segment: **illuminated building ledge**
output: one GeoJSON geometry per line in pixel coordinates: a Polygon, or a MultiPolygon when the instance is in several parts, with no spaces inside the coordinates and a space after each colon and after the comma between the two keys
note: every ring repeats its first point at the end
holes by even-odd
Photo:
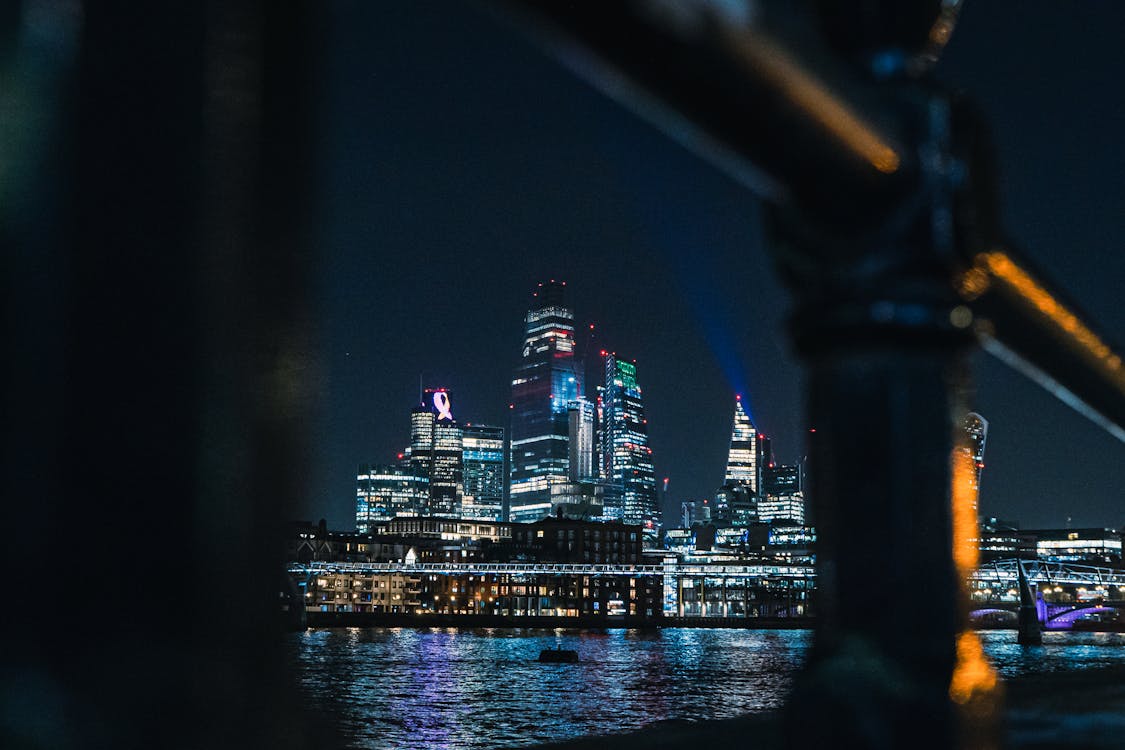
{"type": "Polygon", "coordinates": [[[761,565],[727,565],[671,564],[665,565],[526,563],[421,563],[410,565],[400,563],[312,562],[305,564],[290,564],[289,572],[311,575],[319,573],[400,574],[408,575],[433,573],[446,574],[478,574],[495,573],[518,574],[565,574],[592,575],[648,576],[675,575],[680,576],[767,577],[814,578],[815,570],[810,566],[761,565]]]}
{"type": "MultiPolygon", "coordinates": [[[[379,563],[312,562],[307,564],[290,563],[290,573],[310,575],[321,573],[396,574],[409,575],[434,574],[459,574],[478,575],[492,573],[534,575],[565,574],[635,576],[660,576],[748,578],[778,577],[813,580],[816,576],[814,567],[794,565],[727,565],[670,563],[662,565],[533,563],[422,563],[410,565],[395,562],[379,563]]],[[[1074,584],[1098,584],[1125,586],[1125,570],[1039,561],[1024,561],[1023,566],[1031,583],[1074,584]]],[[[983,564],[971,577],[978,582],[1013,582],[1017,576],[1015,559],[983,564]]]]}

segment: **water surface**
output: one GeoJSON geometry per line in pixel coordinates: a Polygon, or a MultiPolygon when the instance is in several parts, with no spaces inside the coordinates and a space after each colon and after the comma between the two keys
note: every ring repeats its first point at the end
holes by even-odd
{"type": "MultiPolygon", "coordinates": [[[[809,630],[762,631],[709,629],[615,630],[482,630],[376,628],[368,629],[311,630],[289,636],[293,669],[311,708],[327,716],[361,748],[509,748],[569,738],[626,731],[666,719],[705,720],[779,708],[813,638],[809,630]],[[579,651],[579,664],[540,664],[535,661],[541,649],[559,645],[579,651]]],[[[980,633],[986,649],[1003,677],[1125,663],[1125,634],[1046,633],[1043,647],[1018,647],[1014,631],[985,631],[980,633]]]]}

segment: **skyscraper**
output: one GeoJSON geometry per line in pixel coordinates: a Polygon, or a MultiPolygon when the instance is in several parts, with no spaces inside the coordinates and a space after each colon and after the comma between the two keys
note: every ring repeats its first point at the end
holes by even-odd
{"type": "Polygon", "coordinates": [[[805,521],[805,503],[801,479],[800,467],[796,465],[770,465],[763,469],[762,495],[757,504],[758,520],[764,522],[781,521],[804,525],[805,521]]]}
{"type": "Polygon", "coordinates": [[[625,523],[642,525],[646,539],[653,542],[658,538],[661,516],[657,495],[652,453],[648,443],[641,388],[638,384],[636,364],[618,358],[615,353],[605,353],[605,383],[602,395],[602,419],[601,432],[602,474],[607,481],[621,488],[622,519],[625,523]]]}
{"type": "Polygon", "coordinates": [[[525,336],[520,363],[516,369],[512,384],[511,413],[510,520],[517,522],[534,521],[551,514],[551,485],[567,482],[569,469],[569,404],[582,395],[575,356],[574,314],[565,304],[565,283],[552,281],[539,285],[533,296],[532,308],[525,317],[525,336]]]}
{"type": "Polygon", "coordinates": [[[463,491],[460,515],[462,519],[497,521],[502,519],[503,499],[505,482],[504,467],[504,429],[500,427],[469,424],[462,429],[463,491]]]}
{"type": "Polygon", "coordinates": [[[758,458],[761,449],[758,443],[756,429],[743,406],[740,395],[736,395],[736,402],[732,434],[724,482],[725,485],[746,485],[756,494],[759,488],[760,467],[758,458]]]}
{"type": "Polygon", "coordinates": [[[411,412],[411,441],[402,458],[416,473],[428,477],[429,497],[420,515],[455,517],[460,515],[463,475],[462,430],[452,415],[451,392],[443,388],[433,388],[424,390],[421,402],[411,412]]]}
{"type": "Polygon", "coordinates": [[[988,430],[988,421],[979,414],[974,412],[968,412],[963,421],[963,428],[966,434],[968,443],[967,447],[973,460],[974,471],[972,475],[973,491],[979,491],[981,476],[984,466],[984,455],[988,430]]]}
{"type": "Polygon", "coordinates": [[[356,519],[357,530],[361,533],[368,532],[373,523],[390,520],[397,516],[415,516],[424,514],[429,504],[430,497],[428,476],[412,464],[390,465],[360,465],[357,476],[356,519]]]}
{"type": "Polygon", "coordinates": [[[594,404],[583,396],[568,403],[568,425],[569,455],[568,477],[573,482],[582,482],[596,480],[600,474],[597,459],[598,452],[596,442],[597,433],[596,426],[596,410],[594,404]]]}
{"type": "Polygon", "coordinates": [[[452,415],[449,390],[439,388],[425,390],[423,404],[429,406],[433,420],[430,456],[430,504],[428,515],[451,517],[459,517],[463,483],[463,462],[462,431],[452,415]]]}

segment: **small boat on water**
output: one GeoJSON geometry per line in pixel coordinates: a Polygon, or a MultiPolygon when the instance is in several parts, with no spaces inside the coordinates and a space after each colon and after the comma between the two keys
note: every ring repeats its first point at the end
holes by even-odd
{"type": "Polygon", "coordinates": [[[562,648],[559,646],[553,649],[542,649],[537,661],[547,663],[576,663],[579,661],[577,651],[562,648]]]}

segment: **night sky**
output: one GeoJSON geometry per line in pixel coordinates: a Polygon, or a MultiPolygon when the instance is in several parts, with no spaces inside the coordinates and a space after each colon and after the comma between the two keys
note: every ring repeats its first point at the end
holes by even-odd
{"type": "MultiPolygon", "coordinates": [[[[672,521],[682,500],[710,496],[722,478],[736,392],[743,393],[758,427],[772,438],[777,461],[792,462],[803,452],[801,372],[782,330],[789,303],[763,248],[760,207],[746,191],[574,77],[504,25],[466,4],[387,4],[333,2],[329,61],[325,65],[318,234],[317,332],[320,342],[319,416],[311,438],[311,480],[305,518],[326,518],[332,528],[354,528],[355,466],[362,461],[389,463],[406,444],[419,382],[452,389],[453,413],[462,421],[507,425],[510,382],[522,341],[522,322],[537,280],[566,279],[579,325],[595,324],[599,346],[637,360],[658,476],[672,479],[665,517],[672,521]]],[[[1120,43],[1125,4],[969,0],[939,70],[942,79],[972,93],[991,118],[999,154],[1006,225],[1019,246],[1081,303],[1112,341],[1125,341],[1125,257],[1121,232],[1125,222],[1125,54],[1120,43]]],[[[1021,521],[1024,527],[1125,524],[1125,446],[999,363],[978,355],[976,408],[991,421],[980,502],[982,513],[1021,521]]]]}

